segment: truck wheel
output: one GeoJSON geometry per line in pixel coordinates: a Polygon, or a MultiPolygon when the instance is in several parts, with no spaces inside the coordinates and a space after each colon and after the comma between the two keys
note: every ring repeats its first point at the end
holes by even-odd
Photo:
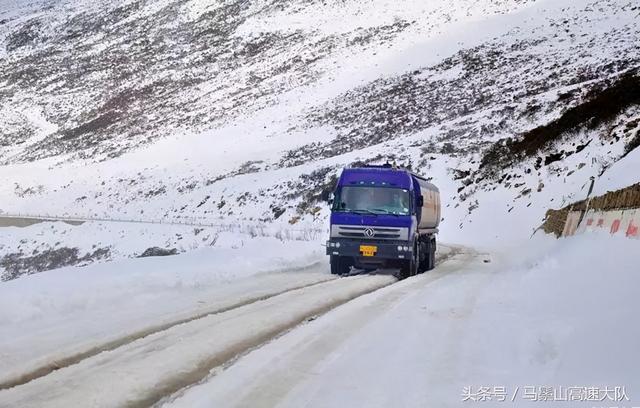
{"type": "Polygon", "coordinates": [[[349,273],[351,268],[352,264],[349,259],[345,257],[331,255],[333,256],[330,257],[331,273],[335,275],[345,275],[349,273]]]}
{"type": "Polygon", "coordinates": [[[430,247],[429,242],[420,242],[420,260],[417,273],[421,274],[428,270],[429,270],[429,263],[430,259],[429,257],[430,251],[430,247]]]}
{"type": "Polygon", "coordinates": [[[422,258],[418,269],[418,273],[423,273],[430,270],[434,269],[435,265],[435,255],[436,243],[435,238],[429,238],[421,243],[421,250],[422,248],[421,258],[422,258]]]}
{"type": "Polygon", "coordinates": [[[436,243],[436,239],[434,238],[429,241],[429,247],[428,258],[427,256],[428,261],[427,270],[431,270],[435,268],[435,263],[436,243]]]}
{"type": "Polygon", "coordinates": [[[414,256],[409,260],[405,261],[400,270],[400,279],[404,279],[411,276],[418,274],[419,268],[419,261],[420,257],[419,250],[419,244],[414,247],[414,256]]]}

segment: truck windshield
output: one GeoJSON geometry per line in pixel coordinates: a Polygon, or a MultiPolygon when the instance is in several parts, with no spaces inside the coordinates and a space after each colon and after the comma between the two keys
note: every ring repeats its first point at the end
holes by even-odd
{"type": "Polygon", "coordinates": [[[346,186],[337,191],[333,207],[333,211],[380,214],[408,215],[410,212],[410,194],[408,190],[404,189],[384,187],[346,186]]]}

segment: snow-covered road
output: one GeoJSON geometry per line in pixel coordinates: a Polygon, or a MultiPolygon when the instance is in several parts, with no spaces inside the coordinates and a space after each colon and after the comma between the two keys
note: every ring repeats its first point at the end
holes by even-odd
{"type": "Polygon", "coordinates": [[[207,382],[189,389],[181,395],[165,402],[167,407],[348,407],[353,406],[380,407],[431,406],[425,397],[435,390],[420,385],[447,383],[448,374],[457,367],[457,347],[464,333],[466,322],[465,317],[471,313],[474,306],[475,294],[486,289],[492,279],[492,268],[482,261],[490,258],[468,249],[462,249],[432,272],[405,280],[349,302],[317,320],[301,327],[251,353],[223,372],[213,377],[207,382]],[[456,306],[445,309],[432,309],[429,305],[443,296],[453,297],[456,306]],[[430,355],[428,359],[416,361],[417,350],[430,355]],[[413,394],[408,390],[421,390],[422,396],[413,394]]]}
{"type": "Polygon", "coordinates": [[[308,319],[356,297],[396,282],[395,277],[388,275],[370,275],[337,279],[291,291],[260,301],[178,325],[84,360],[23,385],[0,392],[0,406],[42,407],[99,406],[104,407],[147,406],[164,396],[172,393],[207,376],[210,370],[227,362],[239,354],[268,340],[308,319]]]}
{"type": "MultiPolygon", "coordinates": [[[[503,406],[537,406],[526,387],[553,387],[559,396],[567,386],[594,390],[621,389],[630,406],[637,400],[640,383],[636,374],[640,361],[635,351],[640,330],[634,323],[639,303],[637,296],[637,256],[623,257],[636,249],[634,241],[595,236],[583,236],[561,241],[544,238],[533,240],[525,246],[488,254],[461,247],[441,247],[439,264],[434,271],[398,282],[390,274],[358,275],[335,279],[326,272],[303,272],[289,278],[310,281],[299,288],[282,289],[287,276],[275,273],[250,278],[267,292],[280,287],[281,292],[213,313],[174,325],[93,355],[21,385],[0,391],[0,407],[196,407],[331,407],[354,406],[448,407],[473,406],[479,387],[495,393],[484,402],[501,402],[503,406]],[[617,284],[609,284],[614,270],[617,284]],[[510,400],[496,399],[499,392],[510,400]]],[[[237,281],[221,289],[235,297],[248,288],[248,281],[237,281]]],[[[568,407],[594,407],[584,399],[562,403],[568,407]]],[[[623,401],[603,400],[611,406],[623,401]]]]}
{"type": "Polygon", "coordinates": [[[248,407],[308,408],[365,407],[523,407],[551,406],[578,408],[639,406],[640,384],[637,344],[640,329],[636,323],[638,306],[637,245],[629,240],[592,236],[583,236],[563,241],[536,239],[523,248],[505,250],[489,255],[462,252],[442,264],[432,272],[405,280],[354,300],[244,356],[227,369],[213,374],[205,381],[164,400],[163,408],[248,407]]]}
{"type": "MultiPolygon", "coordinates": [[[[27,346],[7,339],[3,349],[10,358],[3,360],[5,389],[0,391],[0,406],[42,407],[95,406],[147,406],[205,378],[213,368],[225,366],[237,356],[278,336],[303,322],[347,302],[390,285],[404,287],[405,283],[398,285],[395,277],[387,272],[374,275],[357,275],[338,279],[312,269],[306,272],[265,274],[223,286],[218,293],[209,293],[217,301],[208,303],[207,308],[186,310],[154,325],[152,321],[131,331],[131,319],[125,319],[126,326],[119,328],[107,319],[101,331],[75,341],[72,336],[54,336],[45,329],[34,337],[52,340],[27,346]],[[122,331],[106,332],[105,328],[117,328],[122,331]]],[[[446,263],[437,271],[411,283],[419,285],[435,280],[457,267],[455,261],[446,263]]],[[[462,251],[443,246],[439,254],[440,261],[462,251]]],[[[80,327],[85,325],[75,321],[62,333],[73,334],[73,325],[80,327]]],[[[474,255],[466,254],[464,260],[474,255]]],[[[32,338],[34,333],[24,333],[32,338]]],[[[353,325],[354,332],[360,326],[353,325]]],[[[404,292],[395,291],[398,296],[404,292]]]]}

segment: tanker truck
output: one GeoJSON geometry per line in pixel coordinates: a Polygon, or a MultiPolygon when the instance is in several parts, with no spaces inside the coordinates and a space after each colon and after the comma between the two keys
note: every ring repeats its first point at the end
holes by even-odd
{"type": "Polygon", "coordinates": [[[367,270],[383,268],[399,268],[399,277],[404,278],[425,272],[435,267],[436,236],[441,216],[440,196],[438,188],[424,178],[410,171],[387,164],[379,166],[368,166],[356,168],[344,168],[331,198],[330,237],[326,245],[326,254],[330,256],[331,274],[343,275],[349,273],[352,267],[367,270]]]}

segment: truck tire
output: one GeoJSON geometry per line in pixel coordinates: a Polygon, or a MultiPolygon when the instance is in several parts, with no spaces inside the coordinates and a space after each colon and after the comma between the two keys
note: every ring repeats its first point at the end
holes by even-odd
{"type": "Polygon", "coordinates": [[[411,259],[404,262],[400,270],[400,279],[405,279],[411,276],[416,276],[419,272],[419,262],[420,256],[419,251],[420,245],[414,245],[414,251],[413,256],[411,259]]]}
{"type": "Polygon", "coordinates": [[[425,241],[421,239],[419,243],[420,248],[419,259],[418,269],[417,274],[421,274],[428,270],[429,260],[429,241],[425,241]]]}
{"type": "Polygon", "coordinates": [[[349,273],[353,262],[349,258],[345,257],[338,256],[332,255],[330,258],[331,274],[338,275],[345,275],[349,273]]]}
{"type": "Polygon", "coordinates": [[[427,237],[422,244],[422,250],[423,250],[421,262],[419,266],[419,273],[423,273],[431,270],[435,268],[435,258],[436,244],[435,237],[427,237]]]}
{"type": "Polygon", "coordinates": [[[433,270],[435,267],[435,259],[436,245],[436,241],[435,237],[429,239],[429,250],[427,258],[428,260],[426,267],[427,272],[428,271],[433,270]]]}
{"type": "Polygon", "coordinates": [[[419,255],[419,260],[417,274],[421,274],[428,270],[429,270],[429,266],[430,258],[429,260],[430,248],[430,243],[429,238],[425,239],[425,237],[421,237],[418,244],[420,248],[419,255]]]}

